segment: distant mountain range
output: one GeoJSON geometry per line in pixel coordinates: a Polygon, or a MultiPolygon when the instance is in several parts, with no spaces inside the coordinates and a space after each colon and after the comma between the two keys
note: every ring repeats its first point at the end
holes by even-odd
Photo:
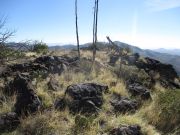
{"type": "MultiPolygon", "coordinates": [[[[145,57],[149,57],[160,61],[163,63],[172,64],[176,70],[179,75],[180,75],[180,50],[170,50],[164,49],[160,48],[162,49],[152,50],[146,49],[142,49],[138,47],[124,43],[117,41],[114,42],[114,43],[123,48],[127,48],[127,47],[131,49],[134,53],[139,53],[141,55],[145,57]]],[[[71,44],[67,44],[69,45],[63,45],[59,46],[57,45],[53,46],[49,46],[50,51],[51,50],[64,49],[76,49],[76,46],[71,44]]],[[[100,48],[108,46],[109,44],[105,42],[99,42],[99,43],[98,47],[100,48]]],[[[88,44],[84,44],[80,46],[82,48],[87,47],[92,43],[86,43],[88,44]]]]}
{"type": "Polygon", "coordinates": [[[153,50],[154,51],[162,53],[165,53],[175,55],[179,55],[180,57],[180,49],[168,49],[161,48],[153,50]]]}

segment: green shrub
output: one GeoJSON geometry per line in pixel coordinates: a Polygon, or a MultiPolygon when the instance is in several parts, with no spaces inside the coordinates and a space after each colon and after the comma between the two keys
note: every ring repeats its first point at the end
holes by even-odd
{"type": "Polygon", "coordinates": [[[3,64],[4,61],[8,61],[17,59],[22,57],[26,55],[22,52],[17,50],[15,50],[11,48],[9,48],[5,46],[6,47],[0,47],[0,51],[1,49],[0,54],[0,60],[3,64]]]}
{"type": "Polygon", "coordinates": [[[34,52],[46,54],[48,51],[48,47],[45,43],[39,42],[37,43],[35,43],[33,50],[34,52]]]}
{"type": "Polygon", "coordinates": [[[180,126],[180,91],[178,90],[168,90],[160,94],[158,99],[157,100],[157,105],[160,109],[161,111],[159,115],[159,123],[157,123],[157,127],[162,130],[167,132],[173,130],[174,127],[180,126]]]}
{"type": "Polygon", "coordinates": [[[144,115],[152,125],[153,125],[159,130],[160,130],[165,133],[169,133],[173,132],[180,127],[180,90],[167,90],[159,92],[158,92],[154,99],[153,98],[153,103],[147,107],[146,112],[145,110],[144,115]]]}

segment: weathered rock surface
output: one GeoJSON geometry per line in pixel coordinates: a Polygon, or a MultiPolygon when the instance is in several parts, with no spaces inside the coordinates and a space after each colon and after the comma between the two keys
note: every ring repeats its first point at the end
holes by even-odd
{"type": "Polygon", "coordinates": [[[29,80],[28,76],[21,74],[17,74],[17,75],[14,80],[9,83],[7,91],[9,91],[10,94],[14,93],[18,93],[17,94],[15,106],[15,111],[18,115],[25,114],[32,113],[36,112],[41,105],[41,103],[38,97],[35,92],[35,90],[32,85],[30,79],[29,80]]]}
{"type": "Polygon", "coordinates": [[[110,101],[112,102],[110,102],[113,107],[114,107],[114,111],[117,113],[123,113],[123,114],[128,112],[132,112],[133,113],[138,109],[139,105],[137,101],[128,99],[128,98],[115,95],[113,96],[114,98],[110,101]]]}
{"type": "Polygon", "coordinates": [[[96,113],[101,107],[103,103],[103,93],[107,91],[108,90],[108,86],[103,85],[94,83],[84,83],[82,84],[77,84],[68,86],[65,93],[68,101],[68,106],[71,112],[76,113],[80,112],[83,113],[96,113]]]}
{"type": "Polygon", "coordinates": [[[131,96],[139,96],[143,99],[145,100],[150,99],[151,99],[150,91],[145,87],[143,86],[139,83],[134,83],[132,84],[128,84],[127,87],[128,91],[133,95],[131,96]]]}
{"type": "Polygon", "coordinates": [[[56,91],[60,90],[61,87],[60,86],[59,82],[53,77],[51,77],[49,82],[48,83],[48,88],[51,90],[56,91]]]}
{"type": "Polygon", "coordinates": [[[116,128],[114,128],[114,129],[110,131],[109,135],[143,135],[141,131],[141,127],[137,125],[133,125],[131,126],[123,126],[116,128]]]}
{"type": "Polygon", "coordinates": [[[7,132],[12,131],[16,129],[20,123],[20,121],[17,114],[14,112],[9,112],[9,113],[1,115],[0,118],[0,134],[4,132],[7,132]]]}

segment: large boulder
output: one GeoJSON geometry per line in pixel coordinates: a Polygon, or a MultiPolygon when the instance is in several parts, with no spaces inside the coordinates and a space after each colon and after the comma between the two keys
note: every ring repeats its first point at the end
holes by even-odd
{"type": "Polygon", "coordinates": [[[21,74],[17,74],[17,75],[14,80],[10,82],[9,87],[9,93],[17,93],[16,101],[15,106],[15,112],[19,115],[24,114],[33,113],[37,111],[41,105],[41,103],[37,95],[36,95],[34,87],[32,85],[30,80],[28,76],[21,74]]]}
{"type": "Polygon", "coordinates": [[[0,115],[0,134],[4,132],[8,132],[12,131],[16,129],[20,123],[20,121],[17,114],[14,112],[10,112],[6,114],[0,115]]]}
{"type": "Polygon", "coordinates": [[[94,83],[84,83],[80,84],[77,84],[68,86],[65,93],[68,105],[69,108],[71,112],[76,113],[80,112],[83,113],[96,113],[101,107],[103,103],[103,93],[107,91],[108,90],[108,86],[94,83]]]}
{"type": "Polygon", "coordinates": [[[113,107],[114,107],[114,111],[117,113],[123,113],[123,114],[128,112],[132,112],[133,113],[138,109],[139,105],[137,101],[128,99],[128,98],[115,95],[114,96],[114,100],[113,98],[110,102],[113,107]]]}
{"type": "Polygon", "coordinates": [[[128,126],[121,126],[117,128],[112,129],[109,134],[110,135],[143,135],[141,131],[141,127],[137,125],[132,125],[128,126]]]}

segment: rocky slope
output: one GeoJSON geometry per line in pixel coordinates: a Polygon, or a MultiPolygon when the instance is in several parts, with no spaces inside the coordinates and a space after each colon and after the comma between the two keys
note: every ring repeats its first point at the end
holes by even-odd
{"type": "Polygon", "coordinates": [[[57,52],[53,55],[40,56],[28,61],[24,63],[9,64],[0,69],[0,134],[25,135],[50,135],[48,134],[59,135],[103,135],[107,134],[112,135],[142,135],[179,134],[179,130],[180,92],[179,78],[176,72],[172,66],[164,64],[148,57],[143,59],[133,54],[124,58],[124,62],[122,66],[121,76],[119,76],[119,64],[115,55],[113,57],[105,51],[98,51],[96,60],[92,69],[91,52],[85,50],[81,52],[82,57],[79,61],[73,51],[69,51],[64,55],[58,56],[63,52],[57,52]],[[156,114],[158,110],[159,115],[156,114]]]}

